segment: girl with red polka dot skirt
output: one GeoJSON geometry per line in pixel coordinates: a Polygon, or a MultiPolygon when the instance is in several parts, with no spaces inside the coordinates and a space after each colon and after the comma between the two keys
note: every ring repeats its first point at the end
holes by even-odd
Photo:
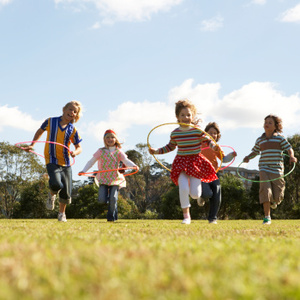
{"type": "Polygon", "coordinates": [[[194,199],[198,199],[201,195],[201,180],[204,182],[211,182],[218,179],[214,168],[210,161],[201,154],[201,146],[204,143],[214,149],[218,149],[210,137],[203,132],[197,125],[200,120],[196,118],[197,112],[196,107],[188,100],[181,100],[175,103],[175,114],[180,126],[171,132],[169,144],[159,149],[149,148],[149,154],[165,154],[178,148],[176,156],[172,164],[171,174],[171,178],[174,183],[179,186],[179,195],[184,218],[181,224],[191,224],[190,210],[189,212],[190,205],[189,196],[194,199]]]}

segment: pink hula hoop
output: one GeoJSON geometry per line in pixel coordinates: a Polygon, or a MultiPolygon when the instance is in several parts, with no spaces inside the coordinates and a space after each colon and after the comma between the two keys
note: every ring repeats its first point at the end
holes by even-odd
{"type": "MultiPolygon", "coordinates": [[[[15,146],[21,149],[26,150],[24,147],[19,146],[19,145],[33,143],[45,143],[58,145],[63,147],[67,149],[69,153],[73,152],[66,146],[62,144],[56,142],[48,141],[27,141],[25,142],[20,142],[15,144],[15,146]]],[[[45,157],[43,155],[32,150],[30,150],[28,151],[39,156],[45,159],[45,157]]],[[[72,166],[75,164],[75,159],[76,158],[72,157],[73,159],[73,163],[69,165],[72,166]]]]}
{"type": "MultiPolygon", "coordinates": [[[[233,165],[231,164],[235,161],[235,157],[233,157],[232,161],[227,165],[219,169],[219,171],[223,170],[231,165],[233,165]]],[[[221,147],[227,147],[232,149],[234,153],[235,152],[236,152],[233,147],[225,145],[218,145],[221,147]]],[[[206,147],[204,148],[200,149],[203,150],[210,148],[208,147],[206,147]]]]}
{"type": "Polygon", "coordinates": [[[93,174],[98,173],[100,173],[116,171],[123,170],[131,169],[136,170],[130,173],[122,175],[124,176],[124,177],[132,175],[137,173],[138,171],[137,167],[125,167],[123,168],[112,169],[104,170],[100,170],[92,172],[81,172],[77,174],[80,175],[92,177],[97,177],[93,174]]]}

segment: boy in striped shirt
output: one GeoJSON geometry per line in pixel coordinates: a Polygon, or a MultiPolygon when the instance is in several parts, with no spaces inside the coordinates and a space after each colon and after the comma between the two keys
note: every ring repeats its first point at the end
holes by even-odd
{"type": "Polygon", "coordinates": [[[260,181],[259,199],[264,209],[265,217],[262,224],[271,224],[270,208],[275,209],[279,203],[280,204],[284,197],[285,181],[283,178],[278,178],[284,175],[283,151],[287,151],[290,157],[290,163],[298,162],[294,155],[294,152],[289,142],[280,134],[282,131],[282,120],[278,117],[274,115],[267,115],[264,120],[264,128],[265,132],[257,139],[251,153],[242,160],[247,163],[251,159],[260,154],[261,155],[259,161],[260,181]],[[277,178],[280,179],[273,180],[277,178]]]}

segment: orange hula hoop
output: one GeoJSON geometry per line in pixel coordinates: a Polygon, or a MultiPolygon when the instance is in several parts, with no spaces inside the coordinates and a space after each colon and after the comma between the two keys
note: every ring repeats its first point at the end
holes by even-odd
{"type": "Polygon", "coordinates": [[[81,172],[77,174],[80,176],[81,176],[96,177],[96,175],[95,174],[107,172],[117,171],[122,170],[133,169],[134,171],[130,173],[124,174],[123,175],[124,177],[136,174],[138,172],[138,168],[136,167],[123,167],[125,168],[120,168],[104,170],[100,170],[91,172],[81,172]]]}

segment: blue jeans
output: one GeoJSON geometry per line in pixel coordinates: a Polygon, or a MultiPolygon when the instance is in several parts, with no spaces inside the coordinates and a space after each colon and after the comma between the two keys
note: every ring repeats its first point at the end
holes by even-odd
{"type": "Polygon", "coordinates": [[[209,198],[210,202],[208,220],[211,221],[217,220],[217,216],[221,203],[221,189],[220,180],[218,179],[209,183],[202,182],[202,193],[201,197],[204,198],[209,198]]]}
{"type": "Polygon", "coordinates": [[[113,186],[105,185],[101,184],[99,187],[98,201],[104,204],[108,203],[107,221],[116,221],[118,218],[118,213],[117,206],[118,196],[119,186],[117,185],[111,185],[113,186]]]}
{"type": "Polygon", "coordinates": [[[50,163],[46,165],[46,166],[49,177],[49,184],[50,190],[54,193],[58,193],[59,191],[59,202],[66,204],[70,204],[71,202],[72,184],[72,171],[71,167],[66,167],[50,163]]]}

